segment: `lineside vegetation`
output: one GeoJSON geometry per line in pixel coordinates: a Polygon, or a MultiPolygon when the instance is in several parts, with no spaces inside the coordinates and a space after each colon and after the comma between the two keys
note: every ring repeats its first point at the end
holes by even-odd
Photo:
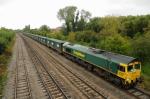
{"type": "Polygon", "coordinates": [[[15,35],[14,31],[4,28],[0,28],[0,99],[2,98],[2,93],[5,83],[7,76],[7,66],[12,53],[12,49],[15,39],[15,35]]]}

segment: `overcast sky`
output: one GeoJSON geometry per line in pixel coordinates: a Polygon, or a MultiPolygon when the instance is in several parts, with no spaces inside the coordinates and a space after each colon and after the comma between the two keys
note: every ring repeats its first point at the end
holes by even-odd
{"type": "Polygon", "coordinates": [[[37,28],[44,24],[48,25],[49,27],[54,28],[60,26],[61,26],[62,22],[60,22],[57,18],[57,13],[60,8],[64,8],[66,6],[71,6],[69,5],[77,6],[78,9],[84,9],[92,13],[92,17],[98,16],[115,15],[137,15],[150,14],[150,0],[0,0],[0,27],[3,27],[15,29],[22,28],[26,25],[30,24],[31,26],[31,28],[37,28]]]}

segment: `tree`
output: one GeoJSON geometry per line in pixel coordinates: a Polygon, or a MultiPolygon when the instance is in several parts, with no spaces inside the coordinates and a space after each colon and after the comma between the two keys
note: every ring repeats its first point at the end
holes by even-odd
{"type": "Polygon", "coordinates": [[[64,8],[59,10],[57,16],[60,21],[64,20],[65,22],[66,29],[67,33],[74,30],[75,27],[74,25],[75,21],[74,18],[75,20],[75,14],[77,7],[73,6],[68,6],[64,8]],[[73,26],[74,26],[74,27],[73,27],[73,26]]]}
{"type": "Polygon", "coordinates": [[[87,29],[90,30],[92,30],[97,33],[99,33],[102,29],[103,28],[101,24],[101,18],[95,17],[94,19],[93,17],[87,25],[87,29]]]}
{"type": "Polygon", "coordinates": [[[83,21],[88,21],[90,19],[91,15],[91,13],[89,11],[81,10],[81,19],[85,20],[83,21]]]}
{"type": "Polygon", "coordinates": [[[79,18],[79,11],[77,11],[75,18],[75,23],[72,25],[74,25],[73,28],[74,26],[74,31],[76,31],[78,27],[77,26],[79,18]]]}
{"type": "Polygon", "coordinates": [[[49,33],[51,31],[49,27],[47,25],[43,25],[39,28],[39,32],[45,36],[48,34],[46,33],[49,33]]]}
{"type": "Polygon", "coordinates": [[[78,32],[76,32],[76,40],[79,41],[80,41],[88,43],[92,42],[96,43],[98,39],[96,33],[92,31],[81,31],[83,32],[80,31],[78,32]]]}
{"type": "Polygon", "coordinates": [[[108,16],[106,17],[101,19],[101,20],[100,24],[102,28],[101,29],[100,33],[107,36],[112,35],[118,33],[119,33],[119,31],[121,24],[120,20],[116,17],[112,16],[108,16]]]}
{"type": "Polygon", "coordinates": [[[43,31],[50,32],[50,28],[46,25],[42,25],[39,29],[41,31],[43,31]]]}
{"type": "Polygon", "coordinates": [[[83,31],[85,29],[86,25],[86,23],[84,19],[82,17],[77,24],[77,29],[75,30],[79,31],[83,31]]]}
{"type": "Polygon", "coordinates": [[[140,59],[142,61],[150,61],[150,31],[148,32],[142,36],[135,37],[132,43],[133,49],[133,53],[132,51],[133,55],[134,55],[140,59]]]}
{"type": "Polygon", "coordinates": [[[26,25],[24,29],[22,30],[25,32],[30,32],[30,25],[26,25]]]}
{"type": "Polygon", "coordinates": [[[147,29],[150,18],[150,16],[148,15],[144,16],[131,16],[123,17],[122,19],[122,23],[121,27],[122,25],[121,32],[121,33],[126,35],[132,38],[135,38],[133,37],[137,34],[144,34],[145,30],[147,29]]]}
{"type": "Polygon", "coordinates": [[[80,31],[84,30],[87,22],[91,16],[91,13],[87,11],[83,10],[79,11],[79,9],[77,12],[77,7],[73,6],[68,6],[64,8],[59,10],[57,14],[58,19],[61,21],[63,21],[61,20],[65,21],[65,25],[63,26],[65,31],[66,31],[66,35],[67,34],[70,32],[80,31]]]}
{"type": "Polygon", "coordinates": [[[81,13],[79,22],[77,24],[77,31],[81,31],[85,30],[87,22],[90,18],[91,17],[91,13],[89,11],[81,10],[81,12],[79,13],[81,13]]]}
{"type": "Polygon", "coordinates": [[[76,35],[74,32],[71,32],[70,34],[69,32],[68,39],[70,42],[75,42],[76,37],[75,39],[76,35]]]}
{"type": "Polygon", "coordinates": [[[129,54],[129,53],[131,50],[131,45],[128,39],[124,37],[123,37],[119,34],[114,34],[109,36],[103,37],[102,36],[99,44],[99,47],[108,51],[114,52],[122,54],[127,54],[125,55],[129,54]]]}

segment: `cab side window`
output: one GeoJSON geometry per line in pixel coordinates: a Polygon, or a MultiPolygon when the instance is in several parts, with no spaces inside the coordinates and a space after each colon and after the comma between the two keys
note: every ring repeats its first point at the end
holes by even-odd
{"type": "Polygon", "coordinates": [[[71,53],[71,49],[67,48],[66,47],[66,52],[71,53]]]}
{"type": "Polygon", "coordinates": [[[123,72],[125,72],[125,67],[121,66],[118,66],[118,69],[123,72]]]}
{"type": "Polygon", "coordinates": [[[135,64],[135,69],[140,69],[140,64],[135,64]]]}

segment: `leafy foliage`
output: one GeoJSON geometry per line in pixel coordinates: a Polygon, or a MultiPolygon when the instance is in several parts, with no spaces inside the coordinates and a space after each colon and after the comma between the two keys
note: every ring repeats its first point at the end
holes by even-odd
{"type": "Polygon", "coordinates": [[[15,35],[13,31],[3,28],[1,28],[0,31],[0,53],[1,55],[3,51],[4,53],[4,51],[9,43],[10,43],[15,35]]]}
{"type": "Polygon", "coordinates": [[[96,17],[92,19],[91,19],[89,23],[87,24],[87,28],[88,30],[92,30],[97,33],[99,33],[102,29],[103,28],[101,24],[101,18],[96,17]]]}
{"type": "Polygon", "coordinates": [[[121,33],[122,33],[132,38],[137,34],[137,33],[142,34],[146,31],[145,30],[148,26],[150,19],[150,15],[145,15],[147,16],[133,16],[121,17],[122,19],[122,24],[121,33]]]}
{"type": "Polygon", "coordinates": [[[70,32],[72,33],[69,33],[68,37],[68,41],[73,42],[75,42],[76,36],[75,38],[76,34],[74,32],[70,32]]]}
{"type": "Polygon", "coordinates": [[[99,48],[100,48],[104,49],[108,51],[112,51],[117,53],[129,55],[129,54],[131,50],[131,45],[128,39],[124,37],[123,37],[119,34],[113,34],[113,35],[105,37],[101,37],[101,39],[99,43],[99,48]]]}
{"type": "Polygon", "coordinates": [[[30,32],[30,25],[26,25],[24,29],[22,30],[25,32],[30,32]]]}
{"type": "Polygon", "coordinates": [[[46,25],[42,25],[39,29],[39,33],[45,35],[43,36],[47,36],[47,32],[48,33],[51,31],[49,27],[46,25]]]}
{"type": "Polygon", "coordinates": [[[69,32],[72,32],[84,30],[87,22],[88,20],[91,16],[90,12],[84,10],[78,11],[77,12],[77,7],[73,6],[68,6],[64,8],[59,10],[57,14],[58,19],[61,21],[63,20],[65,23],[63,26],[65,31],[65,33],[67,36],[69,32]]]}
{"type": "Polygon", "coordinates": [[[120,20],[117,18],[112,16],[108,16],[102,19],[101,20],[101,26],[103,27],[100,32],[100,33],[107,36],[108,34],[108,36],[114,34],[119,33],[119,31],[121,24],[120,20]]]}
{"type": "Polygon", "coordinates": [[[148,32],[142,36],[136,37],[135,37],[132,45],[133,47],[133,54],[139,58],[143,61],[150,61],[150,32],[148,32]]]}
{"type": "Polygon", "coordinates": [[[7,66],[6,66],[8,62],[11,55],[11,51],[12,47],[13,44],[12,44],[14,40],[13,39],[15,35],[15,33],[11,30],[4,28],[0,28],[0,96],[2,96],[2,92],[4,87],[7,76],[7,66]]]}
{"type": "Polygon", "coordinates": [[[44,35],[42,36],[47,36],[51,31],[50,27],[46,25],[42,25],[39,29],[30,29],[30,25],[29,25],[25,26],[25,28],[23,30],[23,32],[27,32],[35,34],[44,35]]]}
{"type": "Polygon", "coordinates": [[[67,33],[74,30],[75,29],[74,25],[75,21],[74,23],[75,15],[75,14],[77,7],[73,6],[69,6],[67,7],[66,7],[62,9],[60,9],[57,15],[58,19],[60,20],[64,20],[65,21],[65,25],[66,27],[67,33]]]}

